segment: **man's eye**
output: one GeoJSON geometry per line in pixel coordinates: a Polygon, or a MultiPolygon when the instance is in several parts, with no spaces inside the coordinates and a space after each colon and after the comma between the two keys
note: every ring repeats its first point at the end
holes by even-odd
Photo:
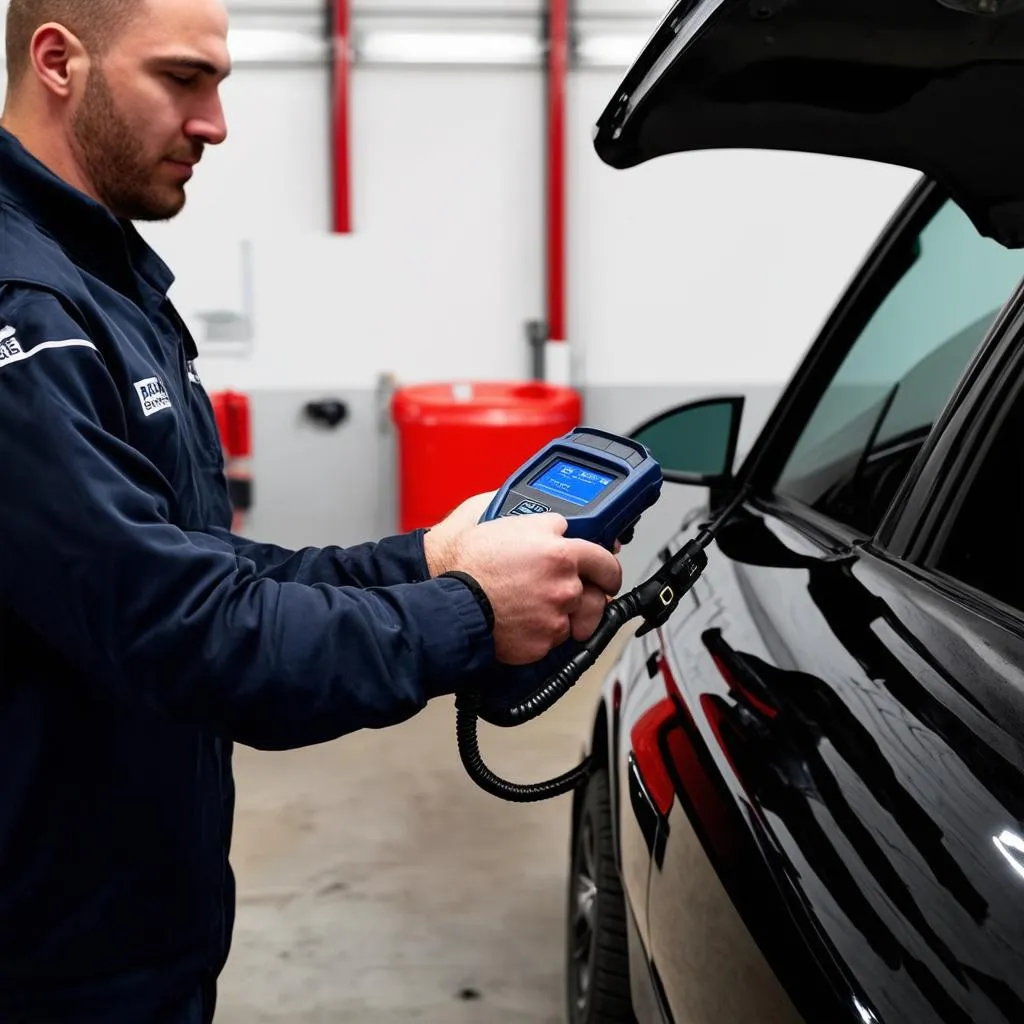
{"type": "Polygon", "coordinates": [[[195,76],[189,75],[180,75],[169,71],[168,76],[172,81],[181,85],[189,85],[193,83],[195,79],[195,76]]]}

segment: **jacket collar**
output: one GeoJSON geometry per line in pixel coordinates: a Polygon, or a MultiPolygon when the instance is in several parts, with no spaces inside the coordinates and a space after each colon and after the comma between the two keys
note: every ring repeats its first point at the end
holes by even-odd
{"type": "Polygon", "coordinates": [[[75,264],[119,291],[138,290],[137,277],[141,277],[161,294],[165,296],[175,278],[170,270],[142,238],[131,222],[115,218],[107,208],[66,183],[27,151],[15,136],[0,127],[0,201],[17,209],[58,244],[75,264]]]}

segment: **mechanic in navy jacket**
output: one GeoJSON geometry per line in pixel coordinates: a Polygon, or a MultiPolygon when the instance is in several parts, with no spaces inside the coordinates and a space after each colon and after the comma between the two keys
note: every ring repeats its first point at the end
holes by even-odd
{"type": "Polygon", "coordinates": [[[235,900],[228,856],[233,806],[230,743],[282,749],[326,741],[354,730],[395,724],[494,665],[531,665],[571,635],[588,637],[622,578],[617,559],[596,546],[564,538],[565,521],[551,514],[475,525],[486,498],[469,502],[432,530],[347,549],[289,551],[233,536],[216,425],[196,369],[194,342],[166,296],[173,277],[130,224],[175,216],[202,150],[227,135],[217,88],[229,70],[226,15],[216,0],[11,0],[7,24],[8,94],[0,135],[0,1021],[57,1024],[194,1024],[212,1019],[216,978],[228,953],[235,900]]]}

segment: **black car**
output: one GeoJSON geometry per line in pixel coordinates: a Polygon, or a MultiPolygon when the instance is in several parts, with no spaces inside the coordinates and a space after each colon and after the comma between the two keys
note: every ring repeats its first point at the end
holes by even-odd
{"type": "Polygon", "coordinates": [[[708,488],[709,502],[666,543],[661,562],[729,507],[701,579],[662,629],[629,641],[604,684],[589,744],[597,769],[575,798],[568,917],[568,1009],[572,1022],[915,1024],[1024,1021],[1024,288],[1024,3],[1008,0],[684,0],[666,17],[598,123],[595,144],[604,160],[622,168],[663,154],[708,146],[791,149],[861,157],[914,167],[925,175],[873,248],[739,469],[733,467],[741,400],[725,398],[671,411],[635,431],[661,459],[668,479],[708,488]]]}

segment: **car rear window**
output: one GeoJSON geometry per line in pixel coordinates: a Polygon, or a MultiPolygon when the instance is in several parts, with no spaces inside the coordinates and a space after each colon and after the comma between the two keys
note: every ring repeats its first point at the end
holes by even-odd
{"type": "Polygon", "coordinates": [[[867,535],[874,532],[937,417],[994,320],[1024,273],[1024,251],[1010,250],[980,235],[959,207],[951,201],[943,204],[918,235],[911,264],[885,295],[824,391],[780,474],[775,489],[867,535]]]}

